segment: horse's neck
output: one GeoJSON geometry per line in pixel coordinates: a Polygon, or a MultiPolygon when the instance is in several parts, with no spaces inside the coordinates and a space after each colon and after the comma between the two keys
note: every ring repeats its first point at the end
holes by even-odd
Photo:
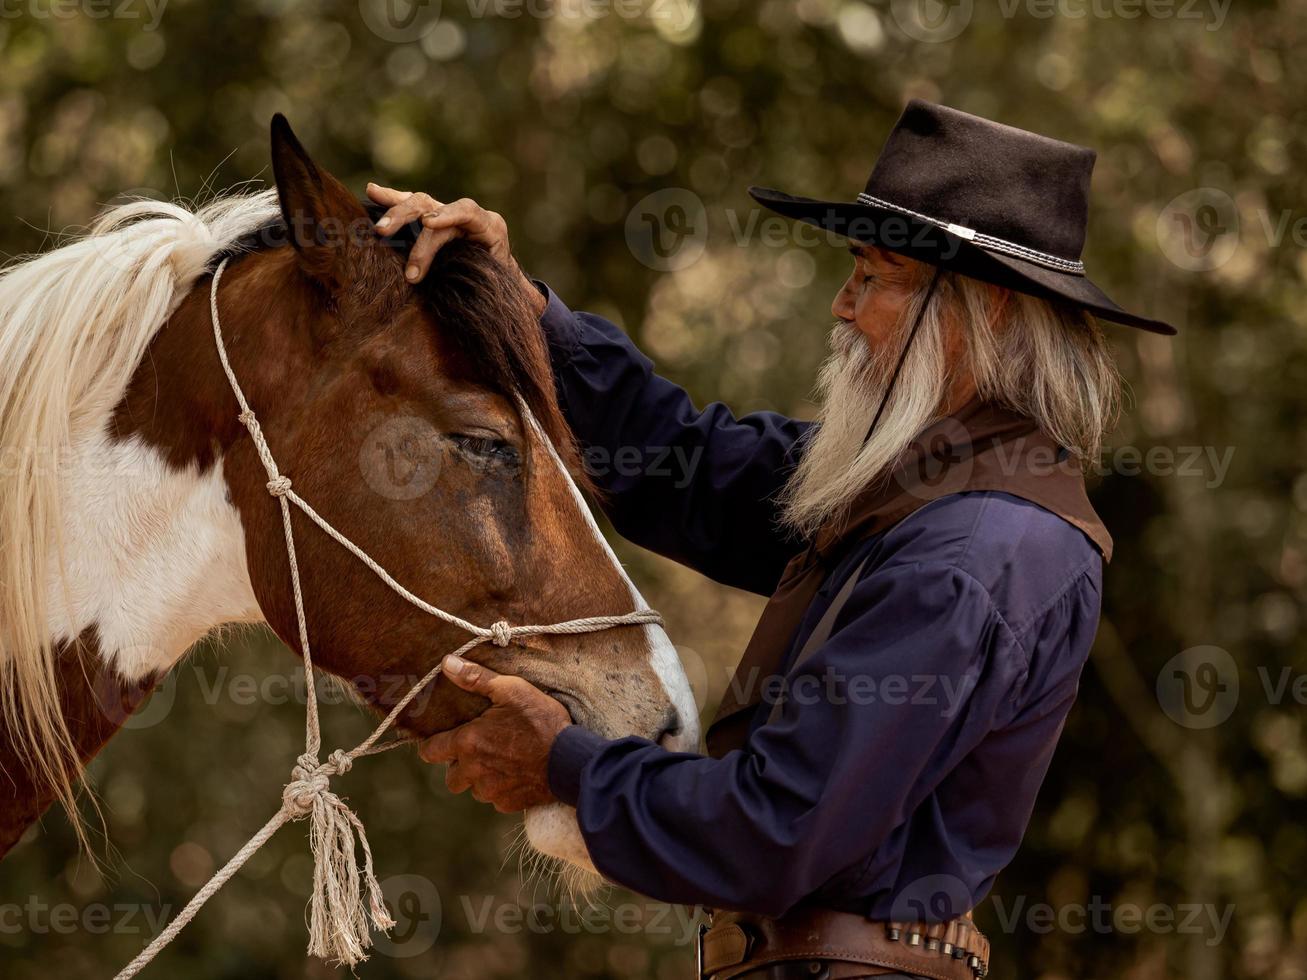
{"type": "Polygon", "coordinates": [[[130,682],[168,670],[195,640],[219,624],[260,619],[245,563],[244,537],[237,510],[228,502],[220,459],[205,470],[170,465],[159,448],[134,435],[120,441],[101,433],[82,441],[61,473],[63,569],[52,569],[48,598],[50,635],[58,642],[95,630],[101,660],[130,682]]]}
{"type": "MultiPolygon", "coordinates": [[[[62,528],[47,586],[48,634],[59,653],[61,709],[84,764],[100,749],[147,691],[203,634],[223,623],[259,621],[262,617],[247,572],[243,531],[237,511],[229,500],[213,435],[198,424],[185,392],[204,382],[179,375],[156,378],[152,364],[195,365],[198,359],[184,356],[186,345],[206,342],[200,318],[183,309],[160,334],[113,417],[88,428],[61,463],[59,474],[62,528]]],[[[54,794],[27,770],[20,747],[0,723],[0,856],[50,804],[54,794]]]]}

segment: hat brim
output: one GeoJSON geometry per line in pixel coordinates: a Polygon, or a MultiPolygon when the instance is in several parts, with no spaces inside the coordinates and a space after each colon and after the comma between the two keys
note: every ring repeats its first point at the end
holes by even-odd
{"type": "Polygon", "coordinates": [[[1176,328],[1166,322],[1133,314],[1121,307],[1085,275],[1059,271],[1039,263],[984,248],[937,225],[893,210],[855,202],[835,202],[790,195],[772,188],[750,187],[748,192],[759,204],[781,215],[808,223],[860,244],[872,245],[1031,296],[1076,304],[1102,319],[1164,335],[1176,335],[1176,328]]]}

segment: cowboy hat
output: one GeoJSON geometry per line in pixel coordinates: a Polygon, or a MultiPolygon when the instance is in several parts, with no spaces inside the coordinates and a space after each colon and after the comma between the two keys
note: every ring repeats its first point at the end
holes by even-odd
{"type": "Polygon", "coordinates": [[[872,245],[1026,294],[1074,304],[1104,319],[1161,334],[1176,334],[1174,326],[1124,310],[1087,277],[1081,258],[1087,224],[1090,182],[1096,151],[994,122],[947,107],[916,99],[910,101],[890,134],[865,187],[856,201],[823,201],[756,186],[748,190],[756,201],[777,213],[821,227],[864,245],[872,245]]]}

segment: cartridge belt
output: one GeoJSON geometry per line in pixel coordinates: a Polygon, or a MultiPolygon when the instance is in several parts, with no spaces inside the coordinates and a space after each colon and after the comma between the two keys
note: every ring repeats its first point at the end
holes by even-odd
{"type": "Polygon", "coordinates": [[[819,965],[830,963],[871,967],[865,975],[889,972],[900,972],[940,980],[978,980],[988,973],[989,942],[975,927],[970,914],[940,923],[880,921],[829,909],[802,908],[777,919],[734,912],[717,912],[699,932],[699,977],[714,980],[727,980],[772,964],[805,961],[819,965]]]}

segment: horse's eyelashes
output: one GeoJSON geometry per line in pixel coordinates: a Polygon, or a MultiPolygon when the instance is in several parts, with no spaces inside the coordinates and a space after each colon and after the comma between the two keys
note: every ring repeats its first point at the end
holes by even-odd
{"type": "Polygon", "coordinates": [[[480,459],[508,464],[516,464],[520,459],[517,449],[506,441],[491,437],[460,434],[453,434],[448,438],[462,451],[480,459]]]}

